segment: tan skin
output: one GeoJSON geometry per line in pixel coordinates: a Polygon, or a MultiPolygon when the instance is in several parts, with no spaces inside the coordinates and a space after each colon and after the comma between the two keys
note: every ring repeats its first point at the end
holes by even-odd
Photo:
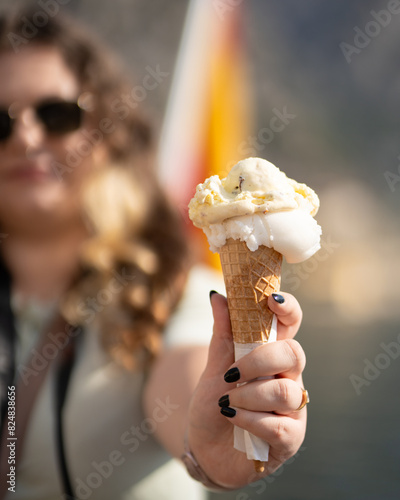
{"type": "MultiPolygon", "coordinates": [[[[144,392],[144,409],[151,417],[157,398],[168,399],[178,407],[165,422],[159,424],[156,431],[157,438],[173,456],[179,457],[183,451],[183,436],[187,428],[191,448],[198,461],[211,479],[220,484],[234,488],[256,480],[252,462],[232,448],[233,424],[246,429],[270,443],[270,460],[264,475],[272,472],[297,451],[304,439],[306,424],[306,409],[295,411],[302,401],[302,373],[305,363],[305,355],[300,345],[293,339],[301,322],[301,308],[293,296],[284,293],[285,301],[281,306],[269,297],[269,306],[278,316],[278,343],[264,345],[234,364],[230,326],[225,297],[215,294],[211,300],[214,317],[214,333],[210,347],[194,346],[171,349],[160,356],[154,365],[144,392]],[[251,382],[239,388],[224,381],[223,375],[231,366],[237,366],[241,374],[240,383],[271,375],[274,379],[251,382]],[[217,399],[229,393],[231,407],[238,409],[233,419],[221,416],[217,399]]],[[[101,144],[60,182],[52,170],[52,161],[63,162],[67,151],[77,145],[81,139],[82,129],[60,137],[50,137],[36,118],[31,106],[46,97],[78,98],[80,90],[77,80],[56,50],[31,44],[17,54],[10,52],[0,54],[0,74],[8,76],[0,80],[0,105],[7,107],[18,101],[18,115],[12,136],[0,146],[0,231],[9,235],[3,241],[1,250],[13,277],[15,289],[21,295],[47,301],[61,296],[77,268],[79,249],[86,236],[85,228],[81,221],[78,192],[83,180],[106,154],[101,144]]],[[[90,129],[90,116],[84,126],[90,129]]]]}
{"type": "MultiPolygon", "coordinates": [[[[2,232],[11,235],[3,241],[2,250],[20,293],[32,295],[43,300],[62,294],[76,268],[79,245],[87,235],[81,220],[78,196],[81,183],[104,153],[100,146],[93,150],[92,156],[83,158],[79,165],[60,180],[55,174],[51,162],[56,161],[65,164],[66,153],[82,141],[82,130],[62,136],[49,136],[30,106],[48,98],[76,99],[80,93],[78,82],[55,49],[32,45],[15,54],[9,51],[0,55],[0,68],[7,77],[0,79],[0,106],[6,108],[13,103],[18,110],[12,136],[0,146],[0,225],[2,232]]],[[[90,129],[90,122],[85,125],[90,129]]]]}

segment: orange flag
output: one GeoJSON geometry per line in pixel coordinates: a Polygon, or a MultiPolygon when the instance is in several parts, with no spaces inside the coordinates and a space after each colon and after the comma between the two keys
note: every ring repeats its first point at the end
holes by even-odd
{"type": "Polygon", "coordinates": [[[191,237],[199,239],[200,259],[219,267],[219,258],[208,250],[208,242],[200,229],[193,229],[187,215],[187,206],[195,191],[195,186],[211,175],[217,174],[222,178],[226,176],[232,166],[244,157],[239,147],[249,136],[252,130],[252,101],[246,59],[243,28],[243,15],[244,3],[230,0],[191,0],[184,27],[159,147],[159,170],[161,182],[181,211],[191,232],[191,237]]]}

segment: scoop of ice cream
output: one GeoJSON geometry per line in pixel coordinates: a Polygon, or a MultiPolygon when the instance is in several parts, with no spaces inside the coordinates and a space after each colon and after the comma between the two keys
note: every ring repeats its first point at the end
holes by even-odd
{"type": "Polygon", "coordinates": [[[311,257],[320,247],[321,229],[314,218],[301,209],[290,211],[274,212],[263,215],[257,214],[232,218],[220,224],[213,224],[203,228],[210,244],[210,249],[215,252],[226,243],[227,238],[238,239],[245,242],[251,251],[255,251],[261,245],[271,247],[283,255],[288,263],[299,263],[311,257]]]}
{"type": "Polygon", "coordinates": [[[213,176],[197,186],[195,195],[189,205],[189,215],[195,226],[202,228],[207,235],[212,251],[217,251],[230,238],[244,240],[251,251],[255,251],[260,244],[271,247],[283,254],[289,263],[301,262],[315,253],[320,247],[321,228],[313,218],[319,207],[319,198],[312,189],[289,178],[273,164],[261,158],[248,158],[235,165],[226,178],[221,180],[218,176],[213,176]]]}
{"type": "Polygon", "coordinates": [[[274,165],[266,160],[258,158],[249,158],[241,161],[233,167],[226,178],[221,180],[217,175],[212,176],[197,186],[195,195],[189,205],[189,215],[195,226],[202,228],[214,223],[221,222],[232,217],[252,214],[258,212],[271,212],[301,208],[307,210],[311,215],[315,215],[319,207],[319,199],[312,189],[289,178],[274,165]]]}

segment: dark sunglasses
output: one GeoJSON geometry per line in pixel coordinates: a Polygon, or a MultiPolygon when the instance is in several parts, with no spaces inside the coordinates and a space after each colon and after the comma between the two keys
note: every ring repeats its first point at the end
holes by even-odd
{"type": "MultiPolygon", "coordinates": [[[[43,101],[33,106],[33,108],[37,117],[45,127],[47,133],[53,135],[61,135],[69,133],[79,129],[82,123],[83,117],[85,110],[83,106],[79,102],[75,102],[54,99],[43,101]]],[[[11,106],[8,110],[0,109],[0,141],[5,141],[12,135],[13,125],[16,117],[10,110],[11,106]]]]}

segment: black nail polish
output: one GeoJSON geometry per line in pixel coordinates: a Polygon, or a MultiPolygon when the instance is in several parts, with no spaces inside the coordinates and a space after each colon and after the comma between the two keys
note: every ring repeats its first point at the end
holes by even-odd
{"type": "Polygon", "coordinates": [[[214,290],[211,290],[209,293],[209,297],[211,302],[211,300],[212,296],[217,293],[219,293],[214,290]]]}
{"type": "Polygon", "coordinates": [[[224,395],[219,399],[218,404],[221,408],[226,407],[228,407],[230,404],[229,399],[229,395],[224,395]]]}
{"type": "Polygon", "coordinates": [[[227,416],[225,417],[233,418],[236,414],[236,410],[230,407],[222,407],[220,411],[222,415],[227,416]]]}
{"type": "Polygon", "coordinates": [[[275,301],[280,304],[283,304],[285,301],[284,297],[281,295],[276,293],[272,293],[272,296],[275,301]]]}
{"type": "Polygon", "coordinates": [[[238,381],[240,378],[240,372],[238,368],[236,367],[230,369],[225,373],[224,378],[225,382],[230,383],[232,383],[238,381]]]}

